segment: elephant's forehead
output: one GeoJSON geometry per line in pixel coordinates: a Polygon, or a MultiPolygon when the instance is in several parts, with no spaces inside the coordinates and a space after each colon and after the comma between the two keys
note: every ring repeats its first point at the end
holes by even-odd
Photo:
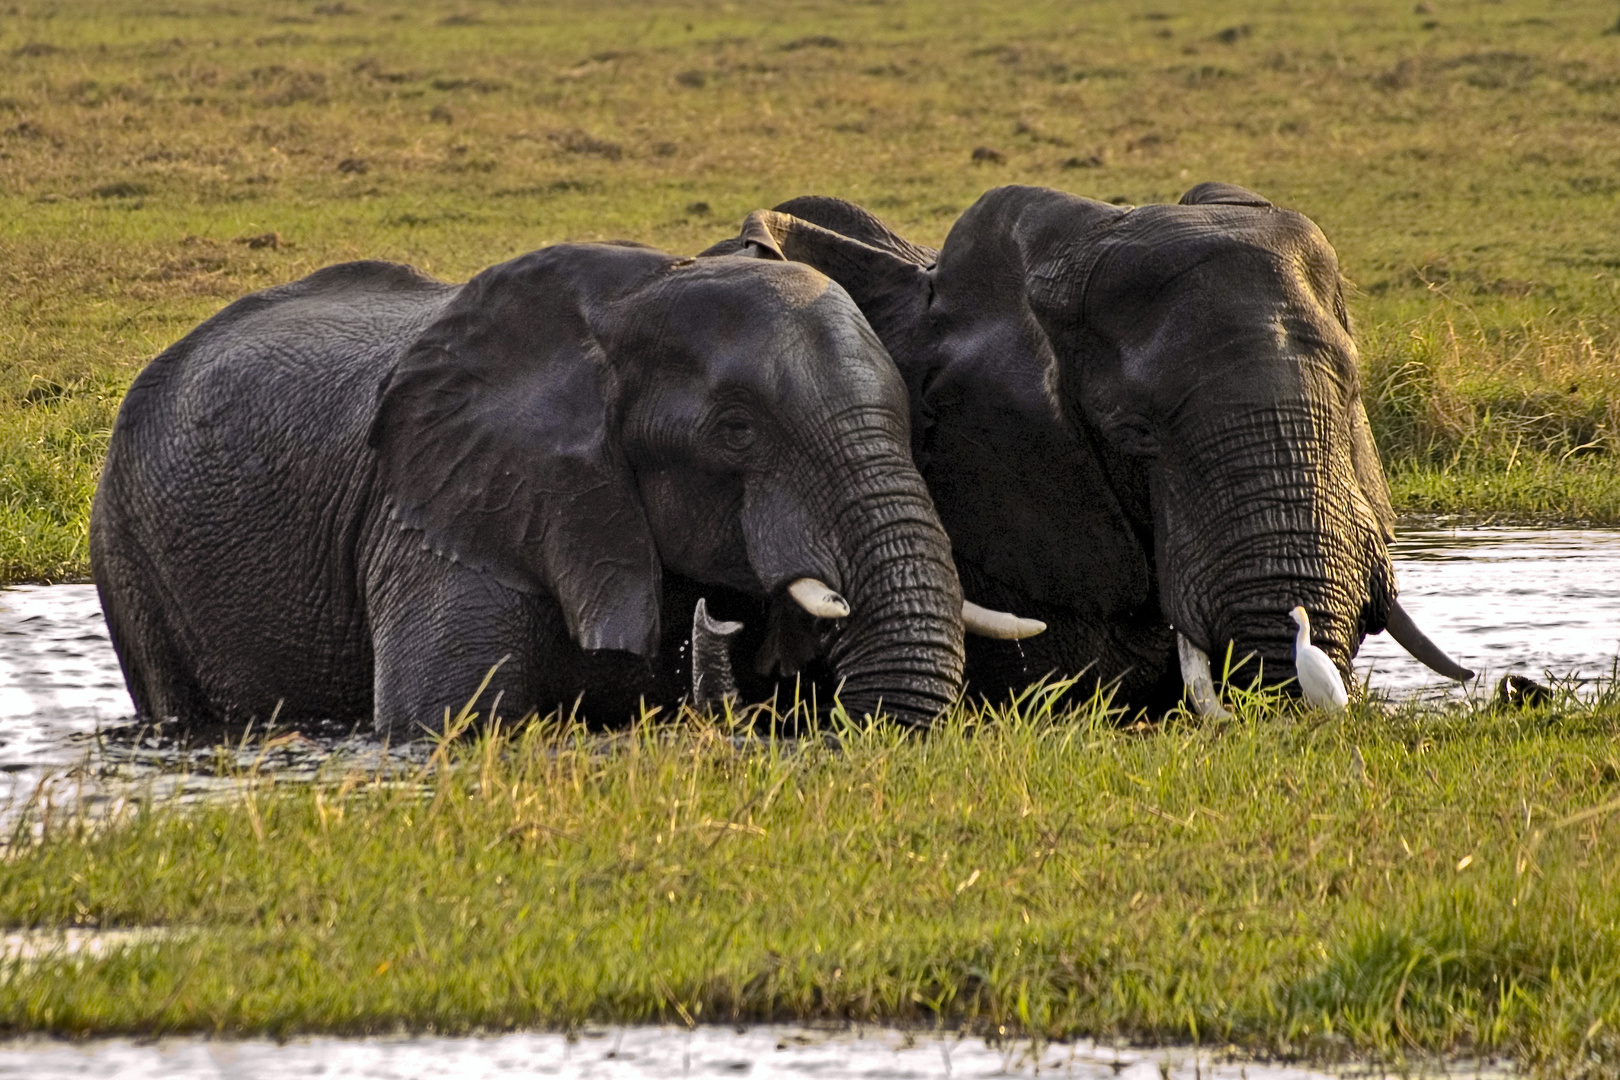
{"type": "Polygon", "coordinates": [[[1156,205],[1136,208],[1115,232],[1118,242],[1137,249],[1144,255],[1172,260],[1223,251],[1263,250],[1275,253],[1331,255],[1331,246],[1310,219],[1289,210],[1232,206],[1204,206],[1156,205]]]}

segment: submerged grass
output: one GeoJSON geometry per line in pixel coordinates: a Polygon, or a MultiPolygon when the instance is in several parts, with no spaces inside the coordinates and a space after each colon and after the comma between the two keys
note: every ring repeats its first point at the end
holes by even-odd
{"type": "Polygon", "coordinates": [[[118,399],[142,363],[233,297],[347,258],[406,260],[450,280],[548,242],[626,237],[689,253],[731,233],[747,211],[810,192],[862,201],[918,241],[938,244],[957,215],[991,185],[1032,182],[1126,203],[1172,199],[1203,178],[1243,182],[1319,220],[1341,255],[1361,336],[1372,418],[1402,510],[1620,522],[1615,401],[1620,399],[1620,200],[1617,195],[1620,69],[1612,1],[1451,0],[1440,6],[1383,0],[1347,7],[1213,2],[1148,8],[1129,1],[765,0],[741,6],[721,0],[313,4],[297,0],[234,6],[187,0],[137,10],[125,0],[87,0],[67,6],[19,6],[0,22],[0,581],[85,574],[85,515],[118,399]]]}
{"type": "Polygon", "coordinates": [[[1057,717],[1039,687],[1010,708],[961,709],[927,735],[835,719],[816,736],[775,740],[752,724],[687,715],[602,736],[554,720],[440,744],[426,765],[389,776],[340,768],[313,785],[248,773],[238,794],[197,805],[148,800],[116,822],[92,824],[60,811],[19,823],[0,871],[0,924],[10,927],[171,927],[185,932],[105,957],[13,962],[0,971],[0,1029],[67,1033],[460,1031],[605,1022],[851,1019],[1059,1037],[1079,1035],[1237,1044],[1257,1053],[1320,1057],[1504,1053],[1560,1076],[1620,1063],[1620,868],[1611,857],[1620,809],[1620,695],[1611,684],[1530,712],[1361,705],[1340,718],[1279,708],[1274,698],[1238,694],[1235,720],[1121,729],[1104,704],[1057,717]]]}

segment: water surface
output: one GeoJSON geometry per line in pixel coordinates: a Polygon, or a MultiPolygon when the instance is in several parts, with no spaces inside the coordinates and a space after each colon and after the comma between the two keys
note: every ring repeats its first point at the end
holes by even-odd
{"type": "MultiPolygon", "coordinates": [[[[1038,1076],[1101,1080],[1327,1080],[1334,1077],[1388,1075],[1364,1066],[1330,1070],[1239,1061],[1212,1050],[1113,1048],[1086,1041],[1037,1047],[1022,1041],[993,1046],[980,1039],[875,1029],[835,1031],[779,1026],[743,1028],[702,1027],[692,1030],[650,1027],[588,1031],[581,1037],[542,1033],[522,1033],[490,1038],[392,1038],[296,1040],[288,1043],[178,1039],[147,1043],[110,1039],[75,1045],[47,1042],[0,1044],[0,1076],[50,1080],[137,1077],[171,1080],[335,1078],[475,1078],[550,1077],[602,1080],[664,1080],[668,1078],[870,1078],[874,1080],[1038,1076]]],[[[1511,1075],[1498,1065],[1469,1063],[1413,1069],[1409,1075],[1499,1078],[1511,1075]]]]}
{"type": "MultiPolygon", "coordinates": [[[[1487,693],[1497,677],[1508,671],[1580,682],[1610,675],[1620,643],[1620,530],[1475,529],[1409,531],[1396,541],[1393,551],[1404,606],[1445,651],[1482,674],[1472,689],[1444,681],[1405,654],[1386,634],[1367,639],[1355,664],[1359,677],[1386,694],[1440,696],[1487,693]]],[[[0,808],[34,796],[49,775],[57,800],[87,792],[92,804],[139,781],[182,792],[211,790],[218,782],[209,777],[219,749],[205,746],[181,755],[171,737],[149,734],[135,739],[128,727],[132,711],[92,585],[24,586],[0,592],[0,808]]],[[[362,732],[335,730],[280,743],[265,763],[284,776],[311,773],[334,751],[359,762],[374,759],[383,751],[362,732]]],[[[253,746],[230,760],[247,765],[263,752],[253,746]]]]}
{"type": "MultiPolygon", "coordinates": [[[[1620,530],[1476,528],[1413,531],[1397,537],[1392,549],[1403,606],[1436,643],[1458,661],[1480,673],[1488,689],[1506,672],[1546,678],[1586,680],[1610,676],[1620,644],[1620,530]]],[[[1397,696],[1411,692],[1445,690],[1459,695],[1463,689],[1435,674],[1410,657],[1385,633],[1365,639],[1354,668],[1372,687],[1397,696]]]]}

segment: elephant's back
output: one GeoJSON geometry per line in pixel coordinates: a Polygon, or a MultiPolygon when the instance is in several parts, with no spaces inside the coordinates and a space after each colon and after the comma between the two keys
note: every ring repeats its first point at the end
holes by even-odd
{"type": "Polygon", "coordinates": [[[241,714],[267,711],[281,701],[284,716],[363,714],[369,706],[369,656],[357,586],[356,547],[369,507],[370,456],[365,439],[380,383],[402,352],[436,316],[456,290],[390,263],[359,263],[329,268],[300,281],[249,296],[227,307],[155,359],[134,381],[115,425],[92,519],[92,560],[111,626],[122,604],[154,605],[208,699],[241,714]]]}
{"type": "Polygon", "coordinates": [[[244,297],[221,310],[153,360],[134,381],[120,411],[118,427],[137,437],[142,426],[158,420],[205,426],[245,405],[278,407],[279,403],[326,397],[370,378],[374,385],[457,290],[395,263],[361,262],[326,268],[301,280],[244,297]],[[274,392],[273,401],[254,396],[274,392]]]}

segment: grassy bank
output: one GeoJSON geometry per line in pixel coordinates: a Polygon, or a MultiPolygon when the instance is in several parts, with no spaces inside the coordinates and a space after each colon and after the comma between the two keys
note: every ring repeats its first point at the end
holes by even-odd
{"type": "Polygon", "coordinates": [[[1255,1052],[1315,1056],[1504,1052],[1563,1077],[1620,1063],[1620,891],[1615,860],[1620,702],[1613,690],[1534,712],[1358,710],[1339,720],[1248,704],[1231,724],[1122,730],[1101,710],[1053,719],[1034,697],[1012,713],[964,716],[923,738],[884,727],[838,729],[830,741],[773,742],[690,717],[604,739],[552,724],[443,747],[429,766],[388,783],[339,769],[317,786],[260,780],[246,795],[192,807],[148,804],[115,827],[87,830],[58,808],[42,843],[19,842],[0,866],[0,926],[177,927],[177,937],[100,959],[46,962],[0,970],[0,1029],[14,1032],[373,1032],[426,1027],[447,1031],[603,1022],[848,1018],[983,1030],[1237,1044],[1255,1052]]]}
{"type": "Polygon", "coordinates": [[[1403,509],[1620,521],[1615,402],[1620,399],[1620,198],[1620,65],[1610,0],[1472,2],[1387,0],[1342,10],[1216,2],[1187,5],[952,2],[619,2],[219,5],[208,0],[175,0],[159,12],[92,0],[66,7],[19,5],[0,17],[0,536],[0,580],[84,574],[86,509],[120,393],[144,361],[231,298],[343,258],[403,259],[449,279],[554,240],[627,237],[690,252],[729,232],[748,210],[811,191],[861,200],[918,240],[937,243],[957,214],[990,185],[1023,181],[1132,202],[1172,199],[1197,180],[1216,177],[1250,185],[1317,218],[1341,253],[1362,338],[1374,421],[1403,509]]]}

